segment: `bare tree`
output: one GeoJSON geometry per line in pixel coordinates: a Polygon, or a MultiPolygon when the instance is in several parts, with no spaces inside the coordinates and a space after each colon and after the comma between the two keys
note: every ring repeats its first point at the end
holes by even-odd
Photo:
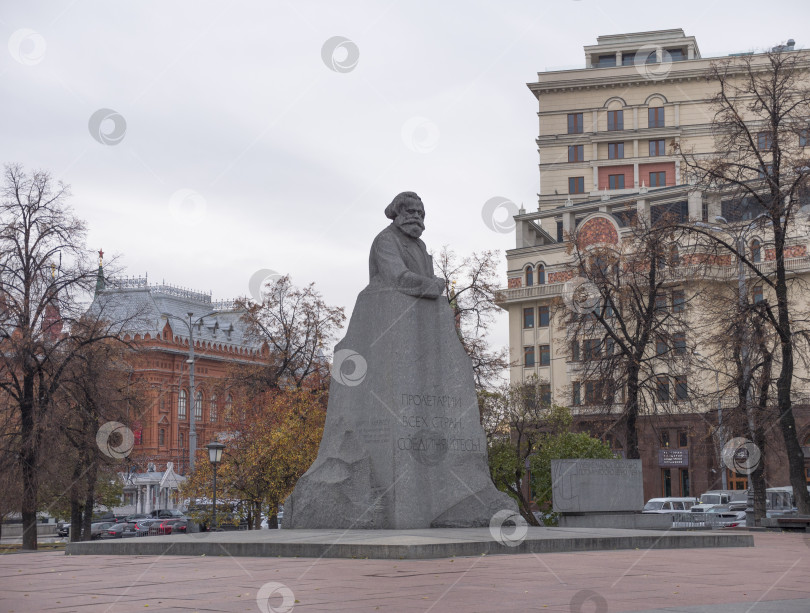
{"type": "MultiPolygon", "coordinates": [[[[70,328],[83,316],[86,306],[83,302],[95,286],[96,270],[89,263],[85,245],[85,223],[75,217],[67,206],[68,188],[62,184],[56,184],[47,172],[26,173],[19,165],[6,166],[0,191],[0,390],[11,413],[7,441],[17,452],[22,485],[23,549],[37,549],[36,514],[39,502],[39,470],[50,424],[48,418],[54,407],[54,400],[69,366],[74,362],[82,349],[105,338],[116,338],[121,325],[97,326],[91,335],[73,336],[70,328]]],[[[93,316],[102,321],[105,313],[100,308],[93,316]]]]}
{"type": "Polygon", "coordinates": [[[573,257],[572,267],[577,276],[570,282],[564,301],[559,307],[569,343],[566,356],[577,364],[579,381],[572,383],[574,404],[588,405],[609,415],[618,413],[617,426],[623,426],[627,459],[640,458],[637,421],[642,414],[650,415],[664,411],[671,401],[687,402],[688,344],[695,342],[686,333],[685,313],[688,302],[694,299],[694,292],[687,297],[679,281],[678,267],[683,253],[676,248],[681,232],[665,230],[663,220],[653,226],[643,219],[637,219],[630,227],[630,233],[616,244],[584,245],[574,237],[568,245],[573,257]]]}
{"type": "Polygon", "coordinates": [[[810,118],[810,64],[805,53],[798,53],[778,47],[766,53],[725,59],[713,63],[706,77],[717,87],[717,93],[711,101],[714,109],[713,126],[717,155],[701,155],[681,150],[682,159],[696,185],[723,193],[726,199],[725,220],[729,222],[760,217],[762,231],[769,235],[768,249],[772,251],[772,270],[756,266],[748,246],[704,227],[696,227],[692,230],[737,258],[753,278],[767,288],[771,296],[757,312],[779,338],[776,402],[779,415],[777,422],[782,434],[789,465],[790,480],[800,513],[810,514],[810,495],[807,491],[804,470],[804,458],[796,430],[791,394],[793,389],[798,345],[807,330],[797,330],[796,300],[792,302],[787,263],[798,228],[797,216],[810,187],[810,157],[806,148],[810,118]]]}
{"type": "Polygon", "coordinates": [[[477,390],[491,391],[499,387],[508,364],[506,348],[491,349],[487,341],[487,337],[494,322],[496,312],[500,310],[495,303],[500,284],[500,278],[497,270],[500,253],[496,251],[475,252],[465,257],[460,257],[445,245],[436,257],[439,276],[445,279],[446,295],[454,312],[459,338],[472,361],[477,390]]]}
{"type": "Polygon", "coordinates": [[[238,372],[238,378],[243,381],[253,381],[258,392],[286,386],[302,387],[309,381],[328,382],[329,365],[328,352],[337,332],[345,320],[344,308],[327,305],[312,283],[304,288],[294,287],[289,276],[285,276],[268,284],[264,289],[261,304],[242,303],[248,338],[255,342],[267,346],[263,350],[263,363],[254,367],[241,367],[238,372]]]}

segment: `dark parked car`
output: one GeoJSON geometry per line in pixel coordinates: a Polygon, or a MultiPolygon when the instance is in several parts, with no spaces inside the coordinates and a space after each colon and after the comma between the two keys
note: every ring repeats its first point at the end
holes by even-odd
{"type": "Polygon", "coordinates": [[[91,525],[91,540],[95,540],[100,538],[102,533],[109,529],[111,526],[116,525],[112,522],[96,522],[91,525]]]}
{"type": "Polygon", "coordinates": [[[101,532],[100,538],[105,539],[123,538],[136,536],[135,523],[120,522],[112,525],[105,531],[101,532]]]}
{"type": "Polygon", "coordinates": [[[57,532],[58,536],[63,537],[68,537],[70,530],[70,522],[60,522],[58,525],[57,532]]]}
{"type": "Polygon", "coordinates": [[[148,518],[144,519],[140,519],[135,521],[136,536],[148,536],[150,535],[150,527],[155,527],[155,531],[151,533],[152,534],[157,534],[156,528],[161,522],[161,520],[154,518],[148,518]]]}
{"type": "Polygon", "coordinates": [[[139,521],[137,520],[146,519],[150,517],[151,516],[144,514],[133,514],[126,517],[126,521],[132,523],[139,521]]]}
{"type": "Polygon", "coordinates": [[[182,518],[186,516],[178,509],[157,509],[150,512],[149,516],[155,518],[167,519],[176,518],[182,518]]]}
{"type": "Polygon", "coordinates": [[[182,518],[184,519],[174,519],[166,520],[164,523],[169,525],[171,528],[171,533],[180,533],[185,534],[189,532],[189,528],[188,527],[189,523],[188,519],[182,518]]]}

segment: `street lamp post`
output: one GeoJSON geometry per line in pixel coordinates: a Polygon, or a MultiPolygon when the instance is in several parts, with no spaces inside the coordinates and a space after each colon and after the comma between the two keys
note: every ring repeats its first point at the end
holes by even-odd
{"type": "Polygon", "coordinates": [[[189,365],[189,389],[190,393],[189,404],[189,470],[193,473],[195,466],[195,457],[197,445],[196,418],[195,372],[194,334],[193,333],[194,326],[200,323],[206,317],[216,314],[215,310],[192,321],[193,312],[187,312],[188,320],[176,316],[168,313],[163,313],[163,317],[176,320],[184,323],[188,329],[189,335],[189,358],[187,362],[189,365]]]}
{"type": "Polygon", "coordinates": [[[213,528],[215,532],[217,528],[216,494],[216,488],[217,470],[218,466],[221,461],[222,455],[225,445],[218,442],[212,442],[206,445],[209,453],[209,460],[213,467],[213,499],[212,504],[213,520],[213,528]]]}

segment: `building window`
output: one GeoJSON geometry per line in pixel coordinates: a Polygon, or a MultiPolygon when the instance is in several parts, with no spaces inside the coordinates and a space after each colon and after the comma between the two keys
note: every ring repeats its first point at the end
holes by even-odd
{"type": "Polygon", "coordinates": [[[587,381],[585,384],[585,405],[593,405],[603,401],[604,398],[603,393],[603,385],[601,381],[587,381]]]}
{"type": "Polygon", "coordinates": [[[755,239],[751,244],[751,257],[753,262],[757,263],[761,262],[761,245],[760,241],[755,239]]]}
{"type": "Polygon", "coordinates": [[[539,366],[550,366],[550,345],[539,345],[539,366]]]}
{"type": "Polygon", "coordinates": [[[658,376],[656,380],[656,396],[659,402],[669,402],[669,382],[667,376],[658,376]]]}
{"type": "Polygon", "coordinates": [[[766,164],[763,168],[761,165],[758,174],[758,179],[764,179],[769,176],[773,176],[773,164],[766,164]]]}
{"type": "Polygon", "coordinates": [[[537,284],[540,285],[544,285],[546,281],[545,280],[545,271],[544,266],[543,264],[539,264],[538,266],[537,264],[537,284]]]}
{"type": "Polygon", "coordinates": [[[573,145],[568,147],[568,162],[580,162],[584,160],[584,145],[573,145]]]}
{"type": "Polygon", "coordinates": [[[618,110],[616,111],[608,111],[607,115],[608,123],[608,131],[616,131],[623,130],[623,110],[618,110]]]}
{"type": "Polygon", "coordinates": [[[678,356],[682,356],[686,355],[686,340],[684,332],[676,332],[673,336],[673,350],[674,354],[678,356]]]}
{"type": "Polygon", "coordinates": [[[609,337],[605,339],[605,352],[607,356],[613,355],[615,351],[615,342],[613,338],[609,337]]]}
{"type": "Polygon", "coordinates": [[[659,139],[655,140],[649,140],[649,156],[661,156],[666,155],[666,145],[664,139],[659,139]]]}
{"type": "Polygon", "coordinates": [[[580,382],[572,382],[572,402],[573,406],[581,406],[581,386],[580,382]]]}
{"type": "Polygon", "coordinates": [[[546,405],[551,405],[551,388],[550,384],[541,384],[539,387],[541,402],[546,405]]]}
{"type": "Polygon", "coordinates": [[[181,449],[184,448],[185,437],[183,432],[180,432],[179,435],[179,446],[181,449]]]}
{"type": "Polygon", "coordinates": [[[538,306],[538,317],[539,321],[538,323],[539,327],[548,327],[549,323],[550,315],[548,306],[538,306]]]}
{"type": "Polygon", "coordinates": [[[679,266],[680,262],[679,249],[677,245],[672,245],[670,249],[670,266],[674,267],[679,266]]]}
{"type": "Polygon", "coordinates": [[[178,405],[178,419],[182,420],[186,419],[187,405],[187,394],[185,390],[180,390],[179,394],[178,405]]]}
{"type": "Polygon", "coordinates": [[[657,107],[653,108],[648,108],[648,128],[657,128],[665,126],[665,112],[663,107],[657,107]]]}
{"type": "Polygon", "coordinates": [[[592,360],[596,359],[600,357],[601,349],[601,341],[598,339],[588,339],[583,342],[583,358],[586,360],[592,360]]]}
{"type": "Polygon", "coordinates": [[[662,430],[660,433],[661,446],[664,447],[669,448],[670,446],[670,435],[668,430],[662,430]]]}
{"type": "Polygon", "coordinates": [[[534,346],[528,346],[524,348],[524,367],[535,367],[535,350],[534,346]]]}
{"type": "Polygon", "coordinates": [[[680,448],[688,448],[688,433],[685,429],[678,432],[678,443],[680,448]]]}
{"type": "Polygon", "coordinates": [[[523,308],[523,329],[529,329],[534,328],[534,307],[528,308],[523,308]]]}
{"type": "Polygon", "coordinates": [[[688,400],[688,393],[687,376],[685,375],[675,376],[675,401],[683,401],[688,400]]]}
{"type": "Polygon", "coordinates": [[[525,270],[525,283],[528,288],[534,284],[533,268],[529,265],[525,270]]]}
{"type": "Polygon", "coordinates": [[[580,347],[578,341],[573,341],[571,344],[571,349],[572,361],[576,362],[580,361],[580,347]]]}
{"type": "Polygon", "coordinates": [[[564,240],[564,235],[563,222],[561,221],[557,221],[556,223],[557,231],[556,235],[557,234],[556,238],[557,242],[563,242],[564,240]]]}
{"type": "MultiPolygon", "coordinates": [[[[669,49],[664,52],[669,54],[671,61],[682,61],[684,58],[684,54],[682,49],[669,49]]],[[[689,494],[684,494],[682,495],[686,496],[689,494]]]]}
{"type": "Polygon", "coordinates": [[[765,131],[757,133],[757,146],[759,150],[764,151],[770,150],[772,147],[772,133],[769,131],[765,131]]]}
{"type": "Polygon", "coordinates": [[[232,415],[232,408],[233,402],[232,397],[229,393],[226,398],[225,407],[225,418],[227,421],[231,421],[233,416],[232,415]]]}
{"type": "Polygon", "coordinates": [[[194,412],[195,414],[195,421],[199,421],[202,420],[203,410],[203,398],[202,391],[198,391],[196,395],[195,408],[194,412]]]}
{"type": "Polygon", "coordinates": [[[602,55],[598,56],[598,66],[596,66],[600,68],[607,67],[616,67],[616,54],[609,54],[607,55],[602,55]]]}
{"type": "Polygon", "coordinates": [[[217,422],[217,397],[214,393],[210,400],[210,422],[217,422]]]}
{"type": "Polygon", "coordinates": [[[810,142],[810,129],[804,129],[799,132],[799,147],[807,147],[810,142]]]}
{"type": "Polygon", "coordinates": [[[584,177],[569,177],[568,181],[569,191],[570,194],[579,194],[584,193],[584,177]]]}
{"type": "Polygon", "coordinates": [[[680,469],[681,481],[681,495],[684,497],[690,497],[690,488],[689,469],[685,468],[680,469]]]}
{"type": "Polygon", "coordinates": [[[667,296],[664,294],[657,294],[655,298],[655,307],[656,311],[668,311],[667,296]]]}
{"type": "Polygon", "coordinates": [[[754,286],[752,293],[753,302],[756,304],[763,301],[763,290],[762,286],[754,286]]]}
{"type": "Polygon", "coordinates": [[[708,202],[704,200],[703,199],[701,206],[701,215],[702,221],[707,222],[708,220],[708,202]]]}
{"type": "Polygon", "coordinates": [[[649,173],[649,187],[666,187],[666,171],[661,171],[659,172],[653,172],[649,173]]]}
{"type": "Polygon", "coordinates": [[[748,483],[747,476],[744,474],[737,473],[727,469],[727,480],[728,488],[734,490],[743,490],[748,489],[748,483]]]}
{"type": "Polygon", "coordinates": [[[625,185],[625,177],[623,173],[618,175],[609,175],[609,189],[613,190],[618,189],[624,189],[625,185]]]}
{"type": "Polygon", "coordinates": [[[673,313],[679,313],[685,310],[685,292],[681,290],[677,290],[672,292],[672,307],[673,313]]]}
{"type": "Polygon", "coordinates": [[[608,143],[608,155],[609,159],[620,159],[624,158],[624,143],[622,142],[620,143],[608,143]]]}
{"type": "Polygon", "coordinates": [[[666,342],[663,338],[659,337],[656,340],[656,355],[661,356],[667,354],[667,346],[666,342]]]}
{"type": "Polygon", "coordinates": [[[672,488],[671,469],[665,467],[662,471],[662,493],[663,497],[667,498],[672,496],[672,488]]]}
{"type": "Polygon", "coordinates": [[[165,431],[164,427],[159,429],[159,433],[158,442],[159,446],[165,446],[165,431]]]}
{"type": "Polygon", "coordinates": [[[568,134],[578,134],[583,133],[583,113],[571,113],[567,115],[568,125],[568,134]]]}

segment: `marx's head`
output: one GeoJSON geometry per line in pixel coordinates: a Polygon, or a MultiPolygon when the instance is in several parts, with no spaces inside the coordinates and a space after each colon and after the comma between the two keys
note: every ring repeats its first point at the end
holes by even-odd
{"type": "Polygon", "coordinates": [[[396,196],[390,204],[386,207],[385,212],[386,217],[393,220],[394,224],[401,230],[408,235],[414,238],[419,238],[425,229],[424,222],[425,213],[423,203],[417,194],[413,192],[402,192],[396,196]]]}

